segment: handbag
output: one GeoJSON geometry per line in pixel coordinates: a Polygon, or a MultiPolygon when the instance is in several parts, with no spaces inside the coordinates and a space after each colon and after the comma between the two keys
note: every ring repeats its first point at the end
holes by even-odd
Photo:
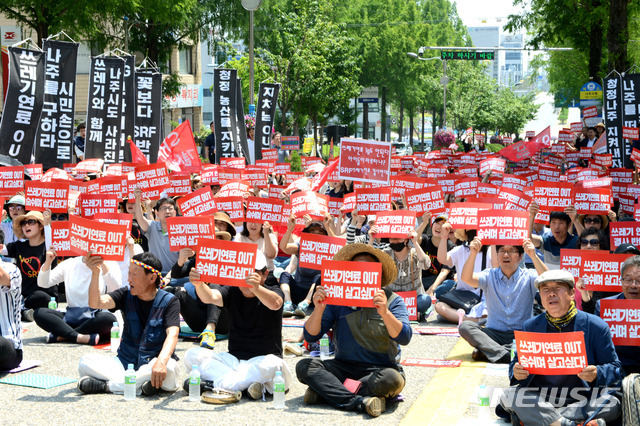
{"type": "Polygon", "coordinates": [[[66,312],[64,316],[64,321],[68,324],[73,327],[77,327],[86,321],[95,317],[96,312],[98,312],[98,309],[93,309],[89,307],[68,307],[66,312]]]}
{"type": "MultiPolygon", "coordinates": [[[[445,303],[454,309],[463,309],[467,315],[476,304],[480,303],[482,296],[482,290],[479,295],[478,295],[470,291],[464,290],[459,290],[455,288],[440,296],[438,300],[441,302],[445,303]]],[[[486,253],[482,253],[482,270],[486,269],[486,253]]]]}

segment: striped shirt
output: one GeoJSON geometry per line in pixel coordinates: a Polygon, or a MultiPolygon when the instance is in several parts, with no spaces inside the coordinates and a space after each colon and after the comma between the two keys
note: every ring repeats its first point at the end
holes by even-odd
{"type": "Polygon", "coordinates": [[[16,350],[21,350],[23,345],[22,342],[22,332],[21,311],[23,300],[21,290],[22,276],[17,266],[6,262],[0,262],[0,266],[10,275],[10,286],[0,285],[0,332],[2,336],[13,343],[16,350]]]}

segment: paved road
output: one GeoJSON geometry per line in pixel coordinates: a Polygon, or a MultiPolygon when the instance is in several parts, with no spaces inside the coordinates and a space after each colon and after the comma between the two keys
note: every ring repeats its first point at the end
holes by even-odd
{"type": "MultiPolygon", "coordinates": [[[[65,385],[46,390],[0,384],[0,419],[1,423],[30,424],[45,422],[55,424],[112,424],[121,422],[148,424],[160,422],[168,424],[219,422],[226,424],[266,423],[313,424],[361,423],[373,421],[382,424],[421,424],[432,425],[477,424],[474,395],[480,382],[499,387],[508,385],[503,369],[489,371],[484,363],[471,362],[469,345],[457,337],[439,336],[423,336],[414,334],[411,344],[402,349],[403,359],[414,358],[460,359],[464,361],[461,368],[444,368],[406,367],[407,384],[402,393],[406,400],[391,406],[389,411],[377,419],[371,419],[365,414],[340,412],[326,405],[306,406],[302,402],[305,386],[296,381],[287,395],[287,409],[283,412],[272,409],[271,401],[254,401],[245,397],[237,404],[219,406],[202,403],[189,402],[186,393],[181,390],[173,394],[162,393],[153,397],[140,397],[134,402],[124,401],[120,395],[81,395],[74,384],[65,385]]],[[[26,359],[43,361],[42,366],[27,372],[53,375],[78,379],[77,362],[84,353],[92,352],[105,353],[89,346],[63,343],[47,344],[44,340],[46,333],[33,323],[25,324],[26,331],[24,337],[26,359]]],[[[180,339],[176,353],[181,357],[194,343],[180,339]]],[[[301,332],[301,328],[284,327],[284,338],[296,338],[301,332]]],[[[215,351],[226,351],[227,341],[218,341],[215,351]]],[[[293,372],[298,358],[287,358],[287,362],[293,372]]],[[[429,325],[439,325],[432,315],[429,325]]]]}

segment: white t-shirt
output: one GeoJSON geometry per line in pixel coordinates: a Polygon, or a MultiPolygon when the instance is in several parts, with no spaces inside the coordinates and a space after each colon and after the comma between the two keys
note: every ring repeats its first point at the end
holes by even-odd
{"type": "MultiPolygon", "coordinates": [[[[477,294],[480,294],[480,290],[474,288],[461,279],[461,275],[463,267],[470,255],[470,250],[468,246],[464,246],[457,246],[448,253],[457,272],[457,289],[471,291],[477,294]]],[[[482,271],[482,253],[479,253],[476,258],[474,266],[474,272],[478,273],[482,271]]],[[[487,250],[485,268],[492,268],[491,257],[491,250],[487,250]]]]}

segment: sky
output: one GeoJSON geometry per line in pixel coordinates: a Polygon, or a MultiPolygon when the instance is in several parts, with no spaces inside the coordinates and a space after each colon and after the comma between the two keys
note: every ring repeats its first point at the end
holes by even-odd
{"type": "Polygon", "coordinates": [[[456,0],[458,14],[466,26],[474,26],[480,24],[482,19],[494,20],[497,18],[503,18],[502,22],[506,22],[506,18],[511,14],[515,14],[522,10],[522,6],[514,7],[512,4],[514,0],[456,0]]]}

